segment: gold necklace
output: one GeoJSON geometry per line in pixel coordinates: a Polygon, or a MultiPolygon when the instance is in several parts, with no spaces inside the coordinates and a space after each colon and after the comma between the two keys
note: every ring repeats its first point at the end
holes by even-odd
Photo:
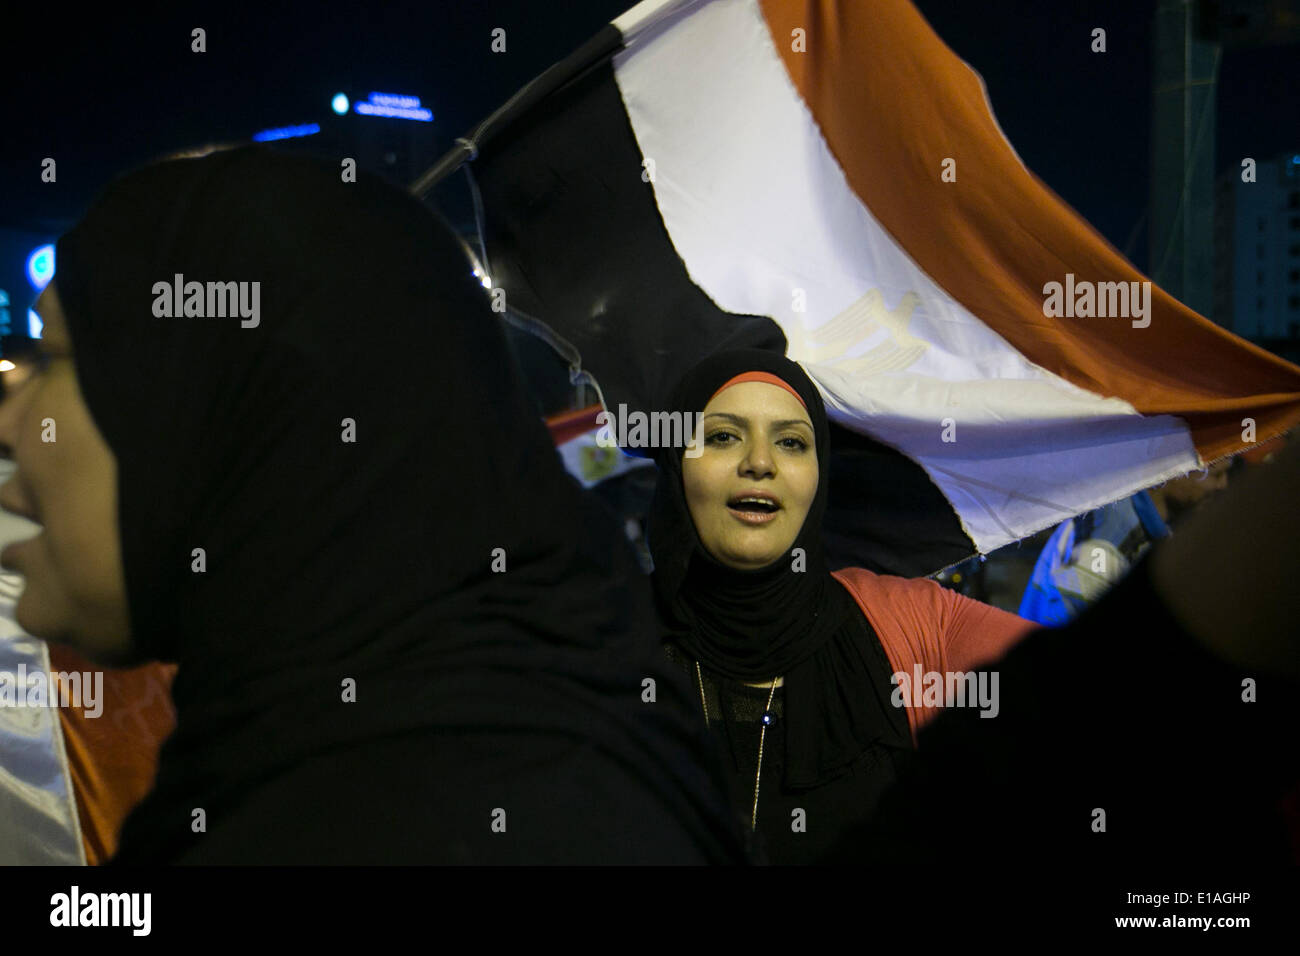
{"type": "MultiPolygon", "coordinates": [[[[781,678],[778,674],[773,680],[769,693],[769,697],[761,721],[760,743],[758,753],[751,821],[751,830],[756,830],[756,817],[763,750],[766,730],[771,720],[771,706],[777,681],[781,678]]],[[[704,714],[707,726],[709,722],[709,718],[700,665],[697,659],[695,664],[704,714]]]]}

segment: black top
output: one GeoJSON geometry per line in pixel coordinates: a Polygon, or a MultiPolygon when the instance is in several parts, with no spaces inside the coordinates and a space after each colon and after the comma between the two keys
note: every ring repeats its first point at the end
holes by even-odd
{"type": "Polygon", "coordinates": [[[871,819],[880,801],[913,751],[896,745],[898,738],[882,739],[865,750],[842,775],[815,787],[794,787],[786,784],[787,746],[784,687],[752,687],[743,682],[715,675],[702,665],[697,676],[696,663],[676,644],[666,643],[667,655],[687,674],[693,686],[697,716],[703,721],[705,709],[700,698],[702,679],[711,735],[730,780],[730,794],[735,814],[748,832],[754,819],[754,797],[763,717],[771,692],[771,721],[762,740],[762,760],[758,783],[755,848],[772,864],[810,864],[822,862],[852,829],[871,819]]]}

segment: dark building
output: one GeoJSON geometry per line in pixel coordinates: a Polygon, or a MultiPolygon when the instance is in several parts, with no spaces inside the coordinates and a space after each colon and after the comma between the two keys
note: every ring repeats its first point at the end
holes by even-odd
{"type": "Polygon", "coordinates": [[[1243,180],[1241,170],[1227,172],[1218,181],[1216,191],[1216,229],[1215,320],[1237,334],[1294,362],[1300,361],[1300,151],[1257,161],[1253,182],[1243,180]]]}

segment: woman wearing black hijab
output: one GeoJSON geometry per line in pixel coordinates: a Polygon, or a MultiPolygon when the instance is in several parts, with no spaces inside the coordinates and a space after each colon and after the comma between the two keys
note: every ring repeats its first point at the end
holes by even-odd
{"type": "MultiPolygon", "coordinates": [[[[154,659],[180,664],[173,690],[178,727],[162,750],[155,788],[125,823],[116,863],[743,862],[743,835],[727,812],[724,783],[691,714],[688,684],[665,667],[651,621],[651,598],[617,524],[565,474],[543,426],[525,399],[501,330],[450,231],[410,196],[376,179],[345,182],[331,165],[251,148],[152,166],[117,180],[58,246],[55,286],[75,359],[75,381],[62,371],[43,372],[4,402],[3,436],[19,467],[0,500],[46,523],[46,534],[7,556],[29,579],[28,621],[63,612],[57,595],[94,592],[112,606],[114,587],[81,589],[81,566],[43,562],[46,548],[71,536],[66,499],[117,502],[94,521],[120,523],[121,628],[94,635],[69,612],[48,632],[115,664],[154,659]],[[74,410],[83,395],[90,438],[106,444],[117,470],[113,486],[66,472],[51,477],[36,434],[55,385],[74,410]]],[[[61,421],[58,446],[84,440],[61,421]]]]}
{"type": "Polygon", "coordinates": [[[842,836],[868,819],[914,747],[916,732],[937,710],[895,705],[893,674],[967,672],[997,657],[1033,627],[1032,623],[943,589],[933,581],[877,575],[860,568],[831,573],[822,554],[821,533],[828,492],[828,426],[822,396],[797,363],[765,350],[735,350],[713,354],[691,369],[678,384],[666,408],[690,421],[702,414],[703,449],[659,447],[654,454],[661,471],[649,517],[648,542],[655,564],[653,579],[670,655],[696,685],[698,709],[718,738],[731,776],[736,813],[756,832],[772,863],[816,862],[833,850],[842,836]]]}

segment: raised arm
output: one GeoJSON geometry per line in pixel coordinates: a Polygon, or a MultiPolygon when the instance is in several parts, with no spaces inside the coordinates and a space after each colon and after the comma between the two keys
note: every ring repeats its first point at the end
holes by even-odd
{"type": "Polygon", "coordinates": [[[937,585],[942,603],[940,632],[943,643],[944,670],[966,671],[999,658],[1039,625],[1022,617],[974,600],[937,585]]]}

